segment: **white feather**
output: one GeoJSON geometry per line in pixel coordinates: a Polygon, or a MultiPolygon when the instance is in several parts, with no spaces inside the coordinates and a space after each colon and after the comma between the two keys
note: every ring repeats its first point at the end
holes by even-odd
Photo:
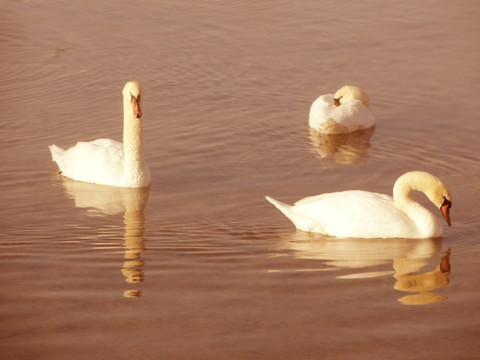
{"type": "Polygon", "coordinates": [[[411,172],[403,175],[398,179],[394,187],[395,200],[389,195],[357,190],[329,193],[305,198],[298,201],[292,206],[266,196],[267,200],[277,207],[283,214],[293,222],[297,229],[304,231],[320,233],[340,237],[377,238],[420,238],[439,237],[444,232],[441,223],[437,217],[410,197],[411,190],[419,190],[424,192],[430,200],[440,207],[444,198],[451,200],[451,196],[448,190],[438,179],[428,173],[420,172],[411,172]]]}
{"type": "Polygon", "coordinates": [[[55,145],[49,146],[52,158],[57,164],[62,175],[75,180],[98,184],[136,188],[145,187],[150,184],[150,172],[143,158],[143,149],[142,122],[141,115],[137,119],[132,103],[133,96],[138,102],[138,110],[142,92],[140,84],[136,82],[128,82],[123,89],[124,107],[124,143],[109,139],[99,139],[89,142],[79,142],[71,148],[64,150],[55,145]]]}

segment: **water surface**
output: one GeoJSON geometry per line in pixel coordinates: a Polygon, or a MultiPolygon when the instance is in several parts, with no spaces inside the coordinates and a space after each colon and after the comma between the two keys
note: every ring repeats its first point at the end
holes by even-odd
{"type": "MultiPolygon", "coordinates": [[[[379,1],[355,2],[318,1],[234,2],[206,1],[75,3],[59,0],[3,3],[0,28],[3,119],[0,123],[1,172],[0,177],[0,266],[2,274],[0,349],[5,359],[94,359],[117,358],[166,359],[406,359],[471,359],[479,354],[478,271],[480,217],[477,206],[480,196],[479,65],[480,8],[476,2],[412,1],[385,4],[379,1]],[[356,188],[390,194],[395,178],[409,170],[425,170],[441,178],[453,193],[452,224],[441,239],[408,240],[390,239],[338,239],[300,232],[262,197],[267,194],[286,202],[325,192],[356,188]],[[51,161],[48,144],[69,147],[78,142],[103,137],[122,140],[121,90],[126,80],[141,80],[145,93],[143,105],[145,156],[152,173],[152,186],[145,190],[120,189],[79,183],[62,178],[51,161]],[[346,83],[361,86],[369,94],[378,125],[372,130],[346,137],[325,137],[308,130],[308,110],[315,97],[335,90],[346,83]]],[[[440,213],[420,195],[415,197],[440,217],[440,213]]]]}

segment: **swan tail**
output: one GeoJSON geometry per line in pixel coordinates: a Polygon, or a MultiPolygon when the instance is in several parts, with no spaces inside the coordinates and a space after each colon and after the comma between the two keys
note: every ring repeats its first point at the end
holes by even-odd
{"type": "Polygon", "coordinates": [[[62,172],[63,166],[63,156],[65,152],[63,149],[53,144],[49,146],[50,151],[52,156],[52,160],[57,163],[60,173],[62,172]]]}
{"type": "Polygon", "coordinates": [[[293,207],[280,201],[274,199],[268,196],[265,196],[266,200],[267,200],[271,203],[279,210],[291,221],[295,224],[296,224],[296,215],[293,210],[293,207]]]}

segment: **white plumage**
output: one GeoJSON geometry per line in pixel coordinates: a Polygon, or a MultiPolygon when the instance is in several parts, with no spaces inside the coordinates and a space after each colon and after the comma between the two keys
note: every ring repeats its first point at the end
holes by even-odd
{"type": "Polygon", "coordinates": [[[143,158],[143,142],[141,105],[142,89],[139,83],[133,81],[126,84],[123,90],[124,124],[123,144],[117,141],[109,139],[99,139],[89,142],[78,142],[74,147],[64,150],[55,145],[49,146],[52,158],[57,164],[62,175],[75,180],[98,184],[136,188],[149,186],[151,179],[149,170],[143,158]]]}
{"type": "Polygon", "coordinates": [[[411,191],[416,190],[424,192],[427,196],[442,212],[449,226],[450,224],[449,210],[452,198],[449,191],[439,179],[425,172],[416,171],[405,174],[398,178],[394,186],[394,198],[388,195],[358,190],[329,193],[305,198],[290,206],[267,196],[266,199],[274,205],[288,218],[294,223],[297,229],[304,231],[321,233],[338,237],[377,238],[421,238],[438,237],[442,235],[443,229],[439,219],[429,211],[411,198],[411,191]]]}
{"type": "Polygon", "coordinates": [[[326,94],[319,97],[312,103],[309,115],[309,126],[319,132],[325,134],[343,134],[370,128],[375,126],[375,119],[370,110],[370,101],[366,93],[358,87],[347,85],[340,89],[334,94],[326,94]]]}

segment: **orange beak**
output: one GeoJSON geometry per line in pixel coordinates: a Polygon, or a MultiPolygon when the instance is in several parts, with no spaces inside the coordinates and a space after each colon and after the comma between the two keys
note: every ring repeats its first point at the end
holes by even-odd
{"type": "Polygon", "coordinates": [[[140,106],[140,102],[139,99],[138,99],[133,96],[132,95],[131,100],[133,111],[134,116],[138,119],[141,118],[142,114],[140,106]]]}
{"type": "Polygon", "coordinates": [[[440,209],[449,227],[450,225],[451,227],[451,222],[449,212],[451,205],[451,204],[447,199],[442,206],[441,205],[440,209]]]}

